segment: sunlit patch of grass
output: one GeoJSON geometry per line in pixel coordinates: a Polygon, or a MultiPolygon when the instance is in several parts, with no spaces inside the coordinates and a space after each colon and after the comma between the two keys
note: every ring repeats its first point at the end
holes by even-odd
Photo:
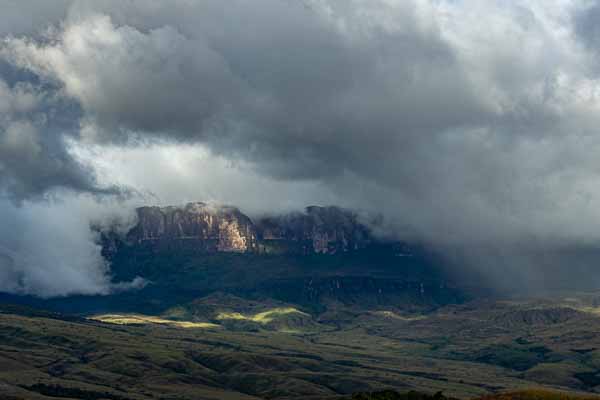
{"type": "Polygon", "coordinates": [[[579,307],[575,308],[576,310],[590,314],[597,316],[600,316],[600,307],[585,306],[583,307],[579,307]]]}
{"type": "Polygon", "coordinates": [[[276,318],[292,314],[296,314],[305,316],[309,316],[309,315],[295,308],[291,307],[283,307],[281,308],[276,308],[262,312],[252,315],[246,315],[236,312],[223,312],[219,313],[216,317],[217,320],[241,320],[250,321],[262,324],[267,324],[271,322],[276,318]]]}
{"type": "Polygon", "coordinates": [[[169,320],[157,317],[138,314],[106,314],[102,315],[97,315],[88,318],[90,319],[103,322],[121,325],[144,324],[158,324],[174,326],[184,328],[199,328],[208,329],[221,327],[220,325],[204,322],[180,321],[169,320]]]}
{"type": "Polygon", "coordinates": [[[167,313],[163,314],[163,316],[169,318],[167,319],[179,320],[183,321],[190,317],[187,311],[184,307],[180,306],[176,306],[169,309],[167,313]]]}
{"type": "Polygon", "coordinates": [[[403,316],[392,311],[388,311],[385,310],[381,311],[373,311],[371,314],[382,317],[391,319],[395,319],[405,321],[412,321],[421,320],[426,318],[426,316],[419,315],[415,316],[403,316]]]}
{"type": "Polygon", "coordinates": [[[249,317],[237,312],[220,312],[216,317],[217,320],[252,320],[252,317],[249,317]]]}

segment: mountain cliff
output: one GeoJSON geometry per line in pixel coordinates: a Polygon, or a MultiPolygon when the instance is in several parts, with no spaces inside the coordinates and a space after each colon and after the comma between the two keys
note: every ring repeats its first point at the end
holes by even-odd
{"type": "Polygon", "coordinates": [[[337,207],[307,207],[305,212],[259,218],[254,221],[234,207],[209,205],[205,203],[198,202],[188,204],[182,207],[142,207],[137,209],[137,223],[126,235],[125,242],[131,245],[140,245],[158,248],[183,248],[206,252],[220,252],[298,254],[332,254],[361,249],[371,242],[370,230],[358,221],[356,214],[337,207]]]}
{"type": "MultiPolygon", "coordinates": [[[[161,312],[170,307],[190,302],[197,298],[220,292],[246,299],[268,299],[294,305],[317,314],[346,307],[375,310],[380,307],[399,307],[405,309],[429,310],[444,304],[462,302],[466,297],[445,274],[437,257],[425,247],[415,244],[382,241],[372,235],[368,226],[362,223],[356,213],[336,207],[308,207],[304,211],[275,216],[250,218],[234,207],[209,205],[204,203],[192,203],[179,207],[142,207],[137,210],[137,222],[126,234],[110,233],[103,236],[103,254],[110,265],[114,281],[130,281],[140,276],[150,283],[139,292],[120,294],[118,305],[122,312],[124,304],[136,312],[161,312]]],[[[113,308],[109,302],[118,300],[113,296],[90,306],[104,311],[113,308]]]]}
{"type": "Polygon", "coordinates": [[[231,252],[240,252],[255,251],[257,247],[257,235],[255,226],[249,218],[234,207],[221,206],[217,207],[198,202],[188,204],[183,207],[141,207],[136,210],[138,223],[127,233],[127,243],[145,243],[164,244],[170,242],[188,242],[192,246],[204,251],[231,252]]]}
{"type": "Polygon", "coordinates": [[[323,207],[311,206],[306,208],[305,213],[296,213],[275,217],[268,217],[257,220],[257,226],[264,251],[294,251],[303,253],[332,254],[364,248],[371,240],[370,230],[358,221],[355,213],[335,207],[323,207]]]}

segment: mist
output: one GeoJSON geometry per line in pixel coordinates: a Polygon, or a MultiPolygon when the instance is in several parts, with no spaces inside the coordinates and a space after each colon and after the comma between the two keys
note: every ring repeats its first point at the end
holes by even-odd
{"type": "Polygon", "coordinates": [[[0,208],[0,219],[4,222],[0,227],[0,291],[12,293],[45,297],[65,296],[73,294],[106,294],[131,288],[141,288],[145,282],[141,279],[137,279],[132,282],[112,282],[109,265],[102,257],[98,237],[100,231],[91,229],[92,222],[100,227],[116,223],[124,227],[132,224],[135,217],[130,208],[124,208],[120,211],[106,202],[100,202],[86,195],[78,195],[71,193],[62,193],[60,197],[42,202],[25,203],[17,206],[7,201],[3,201],[0,208]]]}

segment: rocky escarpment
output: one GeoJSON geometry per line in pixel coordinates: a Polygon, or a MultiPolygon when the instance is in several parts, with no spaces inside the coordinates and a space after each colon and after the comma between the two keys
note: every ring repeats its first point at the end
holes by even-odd
{"type": "Polygon", "coordinates": [[[354,213],[335,207],[322,207],[312,206],[306,208],[305,213],[295,213],[274,217],[265,217],[257,221],[257,228],[261,241],[261,249],[267,252],[291,252],[329,254],[359,249],[364,247],[371,241],[369,229],[357,221],[357,217],[354,213]]]}
{"type": "Polygon", "coordinates": [[[234,207],[221,206],[217,207],[198,202],[188,204],[183,207],[142,207],[137,209],[137,225],[128,232],[126,240],[130,243],[147,243],[161,245],[166,245],[178,242],[188,242],[187,246],[206,251],[233,252],[245,252],[257,250],[257,235],[255,227],[251,220],[234,207]]]}
{"type": "Polygon", "coordinates": [[[369,228],[358,222],[355,213],[335,207],[308,207],[305,212],[259,218],[254,221],[234,207],[226,206],[216,206],[198,202],[188,204],[182,207],[142,207],[137,209],[137,223],[127,234],[124,242],[130,245],[141,245],[154,247],[183,248],[207,252],[242,252],[288,254],[332,254],[361,249],[371,242],[369,228]]]}

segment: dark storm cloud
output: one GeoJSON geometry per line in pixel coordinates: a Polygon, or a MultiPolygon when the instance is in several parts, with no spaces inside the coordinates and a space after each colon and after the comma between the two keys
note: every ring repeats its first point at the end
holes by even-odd
{"type": "MultiPolygon", "coordinates": [[[[259,171],[281,178],[315,179],[337,177],[347,171],[363,177],[417,190],[420,185],[412,154],[438,139],[433,137],[446,131],[480,124],[493,118],[493,111],[481,101],[451,45],[442,38],[435,21],[421,20],[418,4],[406,3],[392,6],[385,2],[349,5],[343,2],[315,3],[267,1],[257,5],[241,1],[224,11],[221,2],[182,3],[179,12],[154,4],[143,18],[137,18],[133,9],[113,3],[81,3],[71,9],[70,18],[49,46],[25,38],[7,41],[4,54],[15,63],[64,86],[65,93],[80,104],[85,111],[83,132],[97,141],[126,141],[129,133],[208,143],[217,152],[254,161],[259,171]]],[[[420,6],[427,12],[432,7],[420,6]]]]}
{"type": "Polygon", "coordinates": [[[50,1],[24,0],[2,0],[2,12],[0,16],[0,35],[35,35],[47,30],[50,24],[57,24],[65,18],[67,10],[72,2],[71,0],[56,0],[50,1]]]}
{"type": "Polygon", "coordinates": [[[578,37],[586,46],[594,51],[600,50],[600,28],[598,22],[600,19],[600,2],[593,0],[589,0],[587,1],[583,1],[581,7],[574,14],[574,25],[575,31],[578,37]]]}
{"type": "Polygon", "coordinates": [[[383,202],[387,213],[401,207],[400,218],[425,235],[449,225],[458,238],[502,235],[529,229],[545,235],[547,229],[532,222],[533,214],[554,211],[555,203],[564,203],[562,189],[553,185],[568,167],[578,183],[595,167],[575,154],[582,140],[588,140],[599,118],[574,91],[588,84],[574,65],[580,56],[557,32],[555,16],[532,3],[531,7],[512,4],[478,6],[469,2],[290,2],[274,0],[257,4],[239,0],[225,9],[220,1],[182,2],[176,8],[157,3],[84,2],[73,5],[65,22],[46,43],[24,37],[7,40],[2,52],[9,61],[63,88],[63,94],[83,108],[81,136],[86,140],[103,143],[126,143],[134,134],[139,138],[166,138],[176,141],[201,142],[225,157],[250,161],[259,172],[281,179],[308,179],[325,181],[350,197],[354,188],[347,181],[374,186],[365,202],[383,202]]]}
{"type": "Polygon", "coordinates": [[[66,141],[70,134],[78,131],[77,121],[79,112],[66,105],[50,90],[22,81],[11,84],[0,79],[0,193],[17,201],[35,197],[43,197],[50,190],[64,187],[84,192],[110,192],[97,187],[93,172],[73,158],[68,151],[66,141]]]}
{"type": "MultiPolygon", "coordinates": [[[[386,214],[396,237],[410,236],[438,243],[564,243],[593,243],[599,239],[600,203],[597,154],[600,150],[598,82],[594,79],[597,2],[574,6],[571,2],[518,1],[501,2],[457,1],[317,1],[203,1],[155,2],[80,1],[47,13],[47,31],[32,28],[23,17],[4,36],[0,56],[14,71],[3,75],[6,105],[0,100],[0,184],[5,192],[21,200],[60,186],[82,191],[102,191],[91,168],[74,158],[71,146],[108,145],[127,147],[160,140],[205,146],[217,156],[252,167],[254,173],[287,182],[313,182],[334,192],[343,204],[386,214]]],[[[266,203],[280,201],[274,193],[266,203]]],[[[244,199],[230,199],[243,207],[244,199]]],[[[190,170],[190,175],[210,172],[190,170]]]]}

